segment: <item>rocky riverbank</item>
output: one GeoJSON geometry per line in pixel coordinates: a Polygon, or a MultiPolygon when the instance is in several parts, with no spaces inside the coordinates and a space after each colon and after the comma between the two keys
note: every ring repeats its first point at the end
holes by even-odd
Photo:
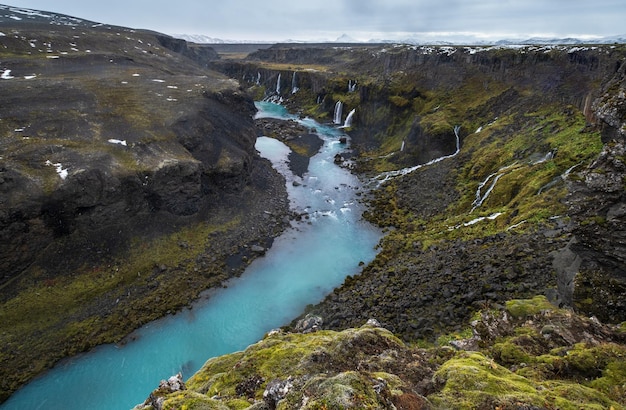
{"type": "MultiPolygon", "coordinates": [[[[474,318],[464,334],[442,337],[437,345],[418,347],[407,345],[373,319],[355,328],[333,331],[298,326],[304,333],[271,332],[262,340],[243,351],[211,359],[197,373],[184,383],[176,376],[162,382],[146,401],[134,409],[153,410],[180,408],[190,405],[219,409],[242,408],[261,410],[304,408],[414,409],[489,408],[543,409],[556,408],[622,408],[626,398],[623,384],[623,356],[626,352],[624,331],[552,306],[542,296],[526,300],[513,300],[493,309],[484,309],[474,318]]],[[[303,322],[321,324],[321,318],[309,317],[303,322]]]]}
{"type": "MultiPolygon", "coordinates": [[[[241,273],[254,258],[259,257],[289,224],[290,214],[284,179],[253,149],[256,138],[261,132],[252,121],[255,110],[252,99],[239,89],[239,83],[205,67],[215,54],[161,34],[99,24],[52,13],[34,14],[22,20],[12,19],[10,12],[0,17],[3,26],[0,51],[3,92],[0,107],[0,239],[0,400],[59,360],[105,343],[123,342],[126,335],[145,323],[187,307],[206,289],[220,286],[228,279],[241,273]],[[50,18],[57,23],[51,31],[50,18]]],[[[317,142],[312,138],[301,138],[307,141],[293,163],[303,173],[317,142]]],[[[279,132],[281,138],[298,140],[299,132],[286,128],[279,132]]]]}
{"type": "Polygon", "coordinates": [[[256,125],[261,135],[278,139],[290,147],[291,151],[289,155],[289,167],[294,174],[301,177],[308,171],[309,161],[310,157],[316,154],[323,145],[323,141],[315,134],[315,130],[310,130],[303,126],[292,120],[281,120],[269,118],[256,119],[256,125]]]}

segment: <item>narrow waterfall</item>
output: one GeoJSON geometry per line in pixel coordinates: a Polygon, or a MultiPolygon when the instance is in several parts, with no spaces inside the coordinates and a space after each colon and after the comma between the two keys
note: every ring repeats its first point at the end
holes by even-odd
{"type": "Polygon", "coordinates": [[[298,90],[296,76],[296,72],[294,71],[292,79],[292,94],[295,94],[298,90]]]}
{"type": "Polygon", "coordinates": [[[256,85],[260,85],[261,75],[261,74],[259,71],[257,74],[256,85]]]}
{"type": "Polygon", "coordinates": [[[338,125],[342,123],[342,114],[343,104],[341,101],[337,101],[335,105],[334,112],[334,118],[333,122],[338,125]]]}
{"type": "Polygon", "coordinates": [[[353,117],[355,113],[356,109],[352,109],[349,113],[346,118],[343,126],[344,128],[351,127],[353,117]]]}
{"type": "Polygon", "coordinates": [[[507,166],[502,167],[495,172],[487,176],[478,186],[477,190],[475,194],[475,199],[472,204],[472,208],[469,213],[472,213],[476,209],[482,205],[494,188],[499,179],[503,176],[510,172],[513,168],[517,166],[517,162],[507,166]],[[493,177],[491,184],[483,195],[482,190],[486,185],[493,177]]]}
{"type": "Polygon", "coordinates": [[[398,170],[384,172],[373,178],[371,182],[378,182],[379,187],[383,183],[393,178],[400,176],[406,175],[414,171],[423,167],[432,165],[446,159],[454,157],[460,152],[460,138],[459,134],[460,130],[460,126],[457,125],[453,128],[456,140],[456,149],[454,153],[440,157],[434,159],[426,163],[398,170]]]}
{"type": "Polygon", "coordinates": [[[476,200],[472,203],[473,207],[470,211],[471,214],[476,208],[480,207],[487,198],[494,188],[496,184],[501,177],[505,175],[505,173],[498,173],[499,171],[492,174],[487,177],[484,181],[479,184],[476,194],[476,200]],[[492,183],[484,194],[485,195],[481,195],[481,190],[492,177],[496,176],[495,177],[492,183]]]}
{"type": "Polygon", "coordinates": [[[348,87],[348,92],[354,92],[356,89],[357,84],[356,81],[349,80],[348,87]]]}
{"type": "Polygon", "coordinates": [[[405,140],[403,140],[401,145],[400,152],[403,152],[405,147],[405,140]]]}
{"type": "Polygon", "coordinates": [[[277,78],[276,89],[276,94],[280,95],[281,83],[281,74],[279,73],[277,78]]]}

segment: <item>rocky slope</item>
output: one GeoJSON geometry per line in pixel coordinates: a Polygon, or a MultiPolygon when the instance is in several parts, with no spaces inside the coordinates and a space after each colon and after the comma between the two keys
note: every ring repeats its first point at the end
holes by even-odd
{"type": "Polygon", "coordinates": [[[185,405],[231,408],[624,408],[624,332],[601,322],[624,322],[625,270],[623,254],[625,49],[621,46],[599,47],[548,47],[472,49],[459,47],[382,49],[373,47],[308,49],[276,47],[258,52],[247,61],[224,61],[213,64],[230,75],[248,79],[251,92],[275,98],[303,113],[331,120],[336,101],[358,111],[350,133],[358,152],[357,169],[370,178],[375,191],[366,218],[390,228],[376,260],[355,277],[350,277],[319,305],[309,307],[308,316],[240,353],[212,359],[180,391],[156,390],[141,408],[172,408],[185,405]],[[297,334],[303,323],[312,323],[315,329],[330,329],[304,336],[297,334]],[[568,310],[557,309],[543,296],[525,300],[509,300],[541,294],[568,310]],[[292,87],[280,86],[279,77],[291,79],[292,87]],[[408,347],[431,343],[438,347],[427,349],[408,347]],[[460,136],[460,150],[455,153],[454,136],[460,136]],[[431,165],[419,165],[438,157],[446,157],[431,165]],[[370,326],[357,328],[371,317],[370,326]],[[405,172],[386,173],[406,166],[405,172]]]}
{"type": "Polygon", "coordinates": [[[351,278],[312,311],[325,318],[329,328],[340,329],[374,317],[407,340],[436,337],[439,332],[461,327],[475,309],[512,298],[546,294],[555,302],[611,322],[624,321],[624,263],[622,251],[624,173],[622,164],[624,71],[624,46],[438,47],[386,46],[348,48],[277,46],[256,52],[245,61],[221,61],[213,64],[228,74],[246,78],[252,91],[272,95],[305,114],[331,119],[338,100],[343,103],[344,118],[348,110],[357,110],[349,133],[360,155],[356,167],[377,185],[368,219],[392,229],[383,242],[380,255],[361,275],[351,278]],[[419,166],[437,157],[447,158],[433,165],[419,166]],[[397,177],[388,170],[410,169],[397,177]],[[458,134],[461,150],[455,155],[455,139],[458,134]],[[277,88],[279,72],[284,84],[277,88]]]}
{"type": "Polygon", "coordinates": [[[255,111],[252,99],[241,90],[237,82],[206,68],[209,60],[218,56],[208,48],[197,48],[161,34],[105,25],[52,13],[0,6],[0,175],[0,402],[20,385],[61,358],[105,342],[117,342],[138,326],[189,304],[203,290],[241,272],[248,261],[258,255],[286,225],[288,206],[283,179],[257,154],[254,145],[258,132],[252,118],[255,111]]]}
{"type": "Polygon", "coordinates": [[[306,326],[321,322],[321,318],[309,317],[301,323],[301,333],[272,331],[262,340],[243,351],[209,360],[195,375],[185,382],[178,375],[164,381],[138,409],[176,409],[180,408],[241,409],[482,409],[504,408],[525,409],[621,409],[626,405],[626,374],[623,364],[626,338],[624,332],[550,305],[544,297],[537,297],[530,300],[512,300],[499,309],[484,310],[477,315],[463,336],[442,337],[434,347],[418,347],[407,345],[372,319],[360,327],[340,331],[316,330],[306,326]]]}
{"type": "MultiPolygon", "coordinates": [[[[367,218],[389,229],[375,261],[308,312],[323,316],[323,332],[307,337],[284,332],[270,336],[247,352],[215,359],[187,383],[188,390],[160,396],[185,384],[174,377],[146,402],[146,406],[218,408],[274,407],[503,408],[619,408],[624,405],[623,335],[600,322],[624,322],[624,94],[626,49],[622,46],[493,48],[386,46],[332,47],[274,47],[254,53],[245,61],[209,61],[211,52],[155,34],[87,24],[52,29],[38,25],[14,27],[0,38],[1,81],[11,87],[1,112],[3,204],[3,249],[9,269],[2,288],[2,363],[17,373],[1,380],[6,392],[59,357],[120,336],[125,330],[186,303],[199,291],[237,273],[253,253],[249,244],[266,246],[284,224],[284,191],[267,163],[255,157],[251,100],[234,81],[204,68],[206,64],[244,82],[251,96],[275,98],[300,113],[330,121],[340,100],[344,114],[356,109],[351,129],[356,168],[374,189],[367,218]],[[409,344],[441,343],[440,336],[456,331],[475,336],[455,346],[475,353],[456,353],[448,349],[418,350],[409,344]],[[506,302],[544,294],[554,303],[600,319],[587,319],[548,306],[542,297],[528,302],[506,302]],[[348,330],[374,317],[382,326],[348,330]]],[[[309,137],[293,140],[299,172],[316,141],[309,137]]],[[[264,130],[280,130],[284,126],[264,122],[264,130]]]]}

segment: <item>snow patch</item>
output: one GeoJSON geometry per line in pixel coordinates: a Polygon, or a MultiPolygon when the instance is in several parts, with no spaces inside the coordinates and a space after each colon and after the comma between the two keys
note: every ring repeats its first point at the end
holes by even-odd
{"type": "Polygon", "coordinates": [[[108,139],[108,142],[113,144],[124,145],[122,146],[127,146],[127,144],[126,140],[112,139],[108,139]]]}
{"type": "Polygon", "coordinates": [[[14,77],[10,75],[10,74],[12,70],[8,69],[5,69],[0,76],[1,79],[13,79],[14,77]]]}
{"type": "Polygon", "coordinates": [[[53,163],[49,160],[45,161],[45,165],[50,166],[54,166],[56,169],[56,171],[60,178],[64,180],[68,177],[68,172],[67,168],[63,168],[63,167],[61,163],[53,163]]]}
{"type": "Polygon", "coordinates": [[[164,83],[165,81],[166,80],[156,79],[151,80],[154,82],[164,83]]]}

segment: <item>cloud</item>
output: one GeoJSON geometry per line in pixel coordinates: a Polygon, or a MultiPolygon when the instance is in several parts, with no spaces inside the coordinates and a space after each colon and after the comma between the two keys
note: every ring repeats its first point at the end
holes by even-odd
{"type": "Polygon", "coordinates": [[[485,36],[549,34],[555,36],[578,34],[613,35],[626,33],[623,24],[626,19],[626,10],[622,0],[497,0],[359,0],[321,0],[302,2],[279,0],[264,2],[248,0],[224,0],[208,2],[204,0],[178,0],[171,2],[155,2],[151,0],[109,0],[105,2],[87,2],[83,0],[57,0],[52,3],[47,0],[12,0],[15,6],[55,11],[101,22],[139,28],[147,28],[168,33],[204,34],[220,38],[269,40],[326,38],[333,39],[344,33],[357,37],[397,33],[472,32],[485,36]]]}

